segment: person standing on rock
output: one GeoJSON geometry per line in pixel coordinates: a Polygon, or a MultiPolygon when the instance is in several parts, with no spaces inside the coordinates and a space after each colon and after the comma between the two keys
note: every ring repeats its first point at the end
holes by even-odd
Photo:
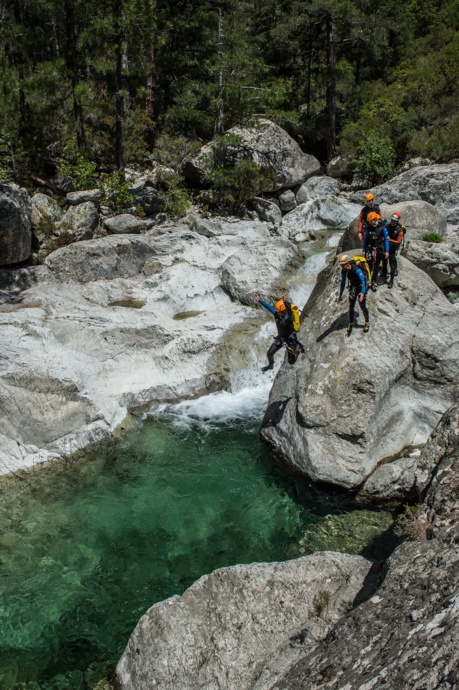
{"type": "Polygon", "coordinates": [[[389,245],[389,258],[383,258],[383,273],[384,281],[388,283],[388,288],[392,289],[394,283],[394,279],[397,274],[397,255],[402,243],[406,229],[400,222],[401,215],[397,212],[394,212],[391,217],[390,221],[385,223],[388,235],[389,245]],[[390,266],[390,279],[388,282],[388,261],[390,266]]]}
{"type": "Polygon", "coordinates": [[[365,197],[366,205],[362,209],[359,215],[358,224],[358,231],[359,239],[363,241],[365,233],[367,227],[368,217],[369,213],[374,212],[379,214],[380,210],[379,206],[374,203],[374,195],[371,193],[367,193],[365,197]]]}
{"type": "Polygon", "coordinates": [[[389,245],[388,234],[385,222],[381,219],[381,215],[375,212],[368,213],[367,221],[368,223],[365,233],[362,250],[362,255],[365,256],[371,268],[371,290],[377,291],[377,281],[380,264],[385,257],[386,260],[389,256],[389,245]]]}
{"type": "Polygon", "coordinates": [[[341,254],[338,260],[342,270],[339,299],[341,303],[347,279],[349,292],[349,323],[347,329],[347,336],[352,335],[353,327],[357,325],[354,321],[355,306],[357,300],[365,320],[363,331],[366,334],[370,328],[370,322],[368,309],[366,304],[367,286],[367,279],[366,272],[363,266],[359,266],[358,257],[354,259],[345,254],[341,254]]]}
{"type": "Polygon", "coordinates": [[[294,364],[300,352],[304,354],[304,346],[298,341],[295,329],[294,320],[293,305],[283,295],[281,300],[277,301],[274,307],[260,299],[257,294],[254,299],[261,304],[267,310],[274,315],[278,334],[274,339],[274,341],[267,353],[268,365],[262,368],[263,372],[273,369],[274,365],[274,354],[285,345],[287,349],[287,358],[289,364],[294,364]]]}

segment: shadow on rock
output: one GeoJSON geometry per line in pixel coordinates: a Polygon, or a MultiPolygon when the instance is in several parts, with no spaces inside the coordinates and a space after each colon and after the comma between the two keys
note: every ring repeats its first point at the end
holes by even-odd
{"type": "Polygon", "coordinates": [[[333,332],[347,328],[348,322],[348,312],[345,312],[339,316],[331,325],[328,329],[327,329],[317,338],[316,342],[320,342],[323,340],[333,332]]]}
{"type": "Polygon", "coordinates": [[[268,406],[262,424],[262,428],[273,426],[277,426],[281,421],[287,405],[292,398],[292,396],[272,403],[268,406]]]}

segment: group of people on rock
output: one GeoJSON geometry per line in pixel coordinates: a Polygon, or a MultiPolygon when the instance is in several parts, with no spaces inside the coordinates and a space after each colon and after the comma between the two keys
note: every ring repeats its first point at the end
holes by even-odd
{"type": "MultiPolygon", "coordinates": [[[[402,244],[406,230],[400,222],[401,214],[394,211],[389,221],[382,219],[379,207],[374,203],[374,195],[370,193],[365,196],[366,205],[361,210],[358,221],[358,237],[363,243],[361,255],[351,256],[343,253],[339,258],[339,264],[342,270],[339,300],[341,302],[347,281],[349,290],[349,323],[346,334],[351,335],[355,324],[354,317],[355,307],[357,300],[365,320],[363,332],[367,333],[370,328],[370,319],[366,301],[368,290],[377,291],[379,273],[381,268],[383,282],[391,290],[394,285],[394,280],[397,274],[397,254],[402,244]],[[390,266],[390,277],[387,271],[390,266]]],[[[294,364],[299,354],[305,350],[297,338],[296,332],[299,328],[298,308],[284,297],[273,306],[262,300],[257,294],[254,299],[274,315],[278,334],[267,353],[268,365],[262,368],[264,372],[274,368],[274,354],[284,346],[286,346],[288,362],[294,364]]]]}
{"type": "Polygon", "coordinates": [[[339,299],[341,302],[347,280],[349,291],[349,324],[347,328],[347,334],[351,336],[354,325],[354,311],[357,300],[365,320],[363,332],[368,332],[370,327],[369,313],[366,303],[367,290],[377,291],[378,277],[381,271],[383,284],[392,290],[397,272],[397,254],[402,244],[406,230],[404,226],[400,223],[401,217],[400,213],[394,212],[389,221],[383,219],[379,208],[374,202],[374,195],[370,193],[365,196],[366,205],[361,210],[358,221],[358,230],[359,238],[363,243],[361,255],[351,257],[344,253],[338,258],[342,271],[339,299]],[[388,272],[390,266],[390,277],[388,272]]]}

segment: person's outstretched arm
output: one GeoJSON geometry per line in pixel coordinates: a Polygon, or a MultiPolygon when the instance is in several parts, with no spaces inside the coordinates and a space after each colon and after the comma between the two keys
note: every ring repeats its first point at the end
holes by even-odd
{"type": "Polygon", "coordinates": [[[257,296],[255,298],[257,302],[258,302],[265,308],[273,314],[277,313],[276,312],[275,308],[271,305],[267,303],[262,300],[257,296]]]}

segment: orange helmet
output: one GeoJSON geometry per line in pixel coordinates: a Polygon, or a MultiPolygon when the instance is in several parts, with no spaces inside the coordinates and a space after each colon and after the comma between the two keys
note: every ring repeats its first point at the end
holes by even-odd
{"type": "Polygon", "coordinates": [[[350,257],[346,254],[343,254],[339,256],[338,260],[340,265],[344,265],[348,263],[350,261],[350,257]]]}
{"type": "Polygon", "coordinates": [[[367,217],[367,221],[371,222],[372,221],[376,219],[381,219],[381,215],[375,212],[370,212],[367,217]]]}
{"type": "Polygon", "coordinates": [[[369,193],[365,195],[365,201],[370,201],[374,199],[374,194],[370,193],[369,193]]]}
{"type": "Polygon", "coordinates": [[[277,312],[280,312],[286,310],[285,304],[283,300],[281,299],[275,304],[275,308],[277,312]]]}

